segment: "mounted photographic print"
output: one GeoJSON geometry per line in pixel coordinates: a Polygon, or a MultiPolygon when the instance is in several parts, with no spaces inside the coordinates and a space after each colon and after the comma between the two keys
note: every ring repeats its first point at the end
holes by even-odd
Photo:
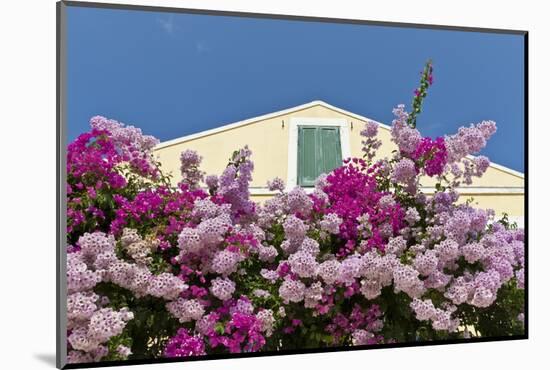
{"type": "Polygon", "coordinates": [[[58,368],[135,364],[394,347],[474,342],[527,338],[527,204],[526,200],[527,144],[527,32],[305,17],[75,2],[58,2],[58,368]]]}

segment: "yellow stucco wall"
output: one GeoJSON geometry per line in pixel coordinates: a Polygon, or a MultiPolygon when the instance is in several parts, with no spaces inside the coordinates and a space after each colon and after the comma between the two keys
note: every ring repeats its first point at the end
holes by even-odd
{"type": "Polygon", "coordinates": [[[472,204],[475,208],[489,209],[494,209],[497,216],[501,216],[503,212],[513,217],[524,216],[524,194],[483,194],[481,195],[461,195],[461,200],[465,201],[467,197],[471,197],[475,200],[472,204]]]}
{"type": "Polygon", "coordinates": [[[187,149],[196,150],[203,158],[201,169],[208,174],[221,174],[234,150],[248,145],[253,154],[254,169],[252,186],[259,187],[265,186],[267,181],[278,175],[286,179],[287,169],[288,135],[288,117],[284,116],[271,119],[230,130],[160,149],[156,151],[164,171],[171,172],[175,177],[174,182],[178,182],[180,162],[178,154],[187,149]],[[287,124],[282,128],[282,120],[286,120],[287,124]]]}
{"type": "MultiPolygon", "coordinates": [[[[201,169],[208,174],[220,174],[225,167],[233,151],[247,144],[252,151],[255,167],[251,187],[256,188],[265,188],[267,181],[277,176],[283,178],[286,182],[288,169],[288,154],[290,119],[294,117],[307,118],[344,118],[350,127],[350,148],[352,156],[362,157],[360,132],[365,122],[357,118],[321,105],[315,105],[258,121],[245,125],[183,142],[161,147],[155,150],[164,172],[172,173],[174,185],[179,181],[180,153],[187,149],[196,150],[203,158],[201,169]]],[[[490,167],[481,179],[475,179],[471,186],[476,188],[460,197],[464,200],[472,195],[479,208],[494,208],[498,215],[505,211],[512,216],[523,216],[524,194],[517,191],[524,186],[524,178],[494,167],[490,167]],[[479,187],[515,188],[516,193],[505,194],[506,189],[498,190],[499,194],[490,194],[485,190],[479,193],[479,187]]],[[[390,131],[381,126],[378,137],[383,141],[377,157],[390,156],[395,147],[390,138],[390,131]]],[[[420,181],[423,186],[434,186],[434,179],[425,178],[420,181]]],[[[270,195],[252,195],[255,202],[267,199],[270,195]]]]}

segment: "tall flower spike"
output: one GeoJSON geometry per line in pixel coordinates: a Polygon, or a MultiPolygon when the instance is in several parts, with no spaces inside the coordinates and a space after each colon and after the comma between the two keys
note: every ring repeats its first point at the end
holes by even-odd
{"type": "Polygon", "coordinates": [[[415,89],[412,104],[412,111],[408,117],[407,122],[412,128],[416,128],[417,115],[421,113],[423,99],[426,97],[428,88],[432,85],[433,81],[433,66],[431,60],[428,60],[425,65],[424,69],[421,73],[421,79],[419,88],[415,89]]]}

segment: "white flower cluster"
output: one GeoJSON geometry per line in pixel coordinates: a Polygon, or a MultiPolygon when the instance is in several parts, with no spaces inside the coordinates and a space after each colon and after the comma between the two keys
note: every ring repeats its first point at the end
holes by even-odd
{"type": "Polygon", "coordinates": [[[120,241],[123,248],[132,259],[138,264],[145,265],[151,263],[152,259],[150,256],[151,253],[157,250],[159,244],[158,240],[150,237],[143,240],[136,230],[134,229],[124,228],[120,241]]]}

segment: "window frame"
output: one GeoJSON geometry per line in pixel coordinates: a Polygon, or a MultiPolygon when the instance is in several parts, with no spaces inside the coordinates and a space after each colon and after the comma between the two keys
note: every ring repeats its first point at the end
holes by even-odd
{"type": "Polygon", "coordinates": [[[287,191],[298,185],[298,142],[299,136],[298,132],[300,126],[314,126],[318,127],[329,126],[338,127],[340,135],[340,144],[342,161],[343,160],[351,157],[350,138],[350,125],[347,119],[343,118],[326,118],[304,117],[291,117],[289,125],[288,165],[287,182],[287,191]]]}

